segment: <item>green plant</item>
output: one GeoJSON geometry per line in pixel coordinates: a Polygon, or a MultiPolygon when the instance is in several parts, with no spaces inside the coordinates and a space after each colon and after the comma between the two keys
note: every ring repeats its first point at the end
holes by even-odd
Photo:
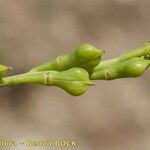
{"type": "Polygon", "coordinates": [[[46,63],[40,65],[30,70],[29,72],[13,76],[5,77],[5,73],[12,68],[0,65],[0,86],[2,87],[21,84],[25,84],[34,83],[49,86],[57,86],[62,88],[72,95],[79,95],[83,94],[86,90],[88,86],[93,85],[93,83],[89,80],[98,80],[96,79],[105,80],[110,80],[120,78],[133,77],[137,77],[141,75],[150,65],[150,43],[146,43],[141,47],[136,49],[128,52],[118,57],[109,60],[101,61],[101,57],[105,50],[95,48],[95,47],[89,44],[84,44],[79,47],[72,53],[61,56],[59,56],[52,60],[46,63]]]}

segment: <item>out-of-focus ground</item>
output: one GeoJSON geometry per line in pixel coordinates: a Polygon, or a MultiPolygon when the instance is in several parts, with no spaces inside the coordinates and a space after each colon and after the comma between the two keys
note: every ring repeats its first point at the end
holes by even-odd
{"type": "MultiPolygon", "coordinates": [[[[78,146],[70,149],[89,150],[150,150],[150,70],[147,70],[141,77],[134,79],[122,79],[111,81],[95,81],[96,86],[90,87],[84,95],[77,97],[71,96],[64,91],[56,87],[47,87],[35,85],[25,85],[0,89],[0,139],[5,139],[21,141],[28,139],[50,139],[54,140],[65,139],[73,139],[78,142],[78,146]]],[[[13,67],[12,74],[24,72],[39,64],[57,56],[73,50],[82,43],[90,43],[96,46],[107,50],[103,59],[115,57],[137,47],[150,40],[150,0],[55,0],[0,0],[0,63],[13,67]]],[[[25,150],[28,148],[20,146],[14,149],[25,150]]],[[[59,148],[49,147],[53,150],[59,148]]],[[[4,148],[0,147],[3,150],[4,148]]]]}

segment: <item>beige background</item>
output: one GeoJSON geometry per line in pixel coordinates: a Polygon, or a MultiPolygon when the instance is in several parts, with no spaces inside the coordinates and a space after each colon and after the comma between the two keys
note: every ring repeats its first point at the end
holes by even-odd
{"type": "MultiPolygon", "coordinates": [[[[0,89],[0,139],[5,139],[21,141],[28,139],[73,139],[77,141],[79,146],[74,149],[85,150],[150,150],[150,85],[150,70],[147,70],[142,76],[136,79],[123,79],[111,81],[96,81],[96,86],[90,87],[84,95],[77,97],[70,96],[64,91],[56,87],[48,87],[33,85],[20,86],[4,88],[0,89]]],[[[115,57],[139,46],[150,39],[150,0],[0,0],[0,63],[14,67],[12,74],[24,72],[41,63],[57,56],[71,51],[82,43],[91,43],[97,47],[107,49],[106,53],[103,59],[115,57]]],[[[15,149],[23,150],[27,149],[24,145],[15,149]]],[[[61,148],[48,148],[53,150],[61,148]]],[[[3,150],[4,148],[0,147],[3,150]]]]}

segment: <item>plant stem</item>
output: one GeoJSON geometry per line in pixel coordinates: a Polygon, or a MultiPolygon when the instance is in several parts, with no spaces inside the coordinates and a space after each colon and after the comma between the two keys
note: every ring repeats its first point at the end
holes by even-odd
{"type": "Polygon", "coordinates": [[[150,55],[150,43],[148,42],[146,43],[142,46],[138,48],[128,52],[124,54],[119,57],[119,60],[122,61],[129,59],[133,57],[139,57],[147,55],[150,55]]]}
{"type": "Polygon", "coordinates": [[[45,80],[45,73],[41,72],[35,72],[31,73],[26,73],[12,76],[8,77],[4,77],[1,82],[0,85],[1,87],[4,86],[18,85],[20,84],[35,83],[44,84],[45,80]]]}

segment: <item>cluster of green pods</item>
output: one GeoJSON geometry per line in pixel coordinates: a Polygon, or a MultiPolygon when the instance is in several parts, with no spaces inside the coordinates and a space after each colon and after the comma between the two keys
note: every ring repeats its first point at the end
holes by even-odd
{"type": "Polygon", "coordinates": [[[94,84],[90,81],[90,75],[93,71],[94,67],[98,65],[100,63],[101,57],[104,52],[104,50],[102,49],[98,49],[95,47],[89,44],[82,44],[76,49],[75,49],[73,53],[67,54],[60,56],[59,56],[52,60],[48,62],[38,66],[32,69],[30,72],[38,72],[49,71],[50,69],[50,73],[46,72],[48,75],[46,76],[45,74],[45,79],[50,81],[47,85],[54,85],[62,88],[72,95],[80,95],[84,93],[88,87],[89,86],[94,84]]]}
{"type": "Polygon", "coordinates": [[[32,69],[27,73],[19,75],[3,78],[3,79],[0,85],[1,86],[15,85],[29,83],[33,83],[45,85],[50,86],[57,86],[62,88],[72,95],[79,95],[83,94],[86,90],[88,86],[93,85],[93,84],[90,80],[90,75],[93,71],[94,67],[98,65],[101,59],[101,57],[105,50],[99,49],[89,44],[82,44],[76,49],[75,49],[73,53],[63,55],[55,58],[50,61],[36,67],[32,69]]]}
{"type": "Polygon", "coordinates": [[[99,49],[89,44],[83,44],[76,49],[71,53],[56,57],[50,61],[36,67],[32,69],[28,72],[23,74],[7,77],[4,77],[5,73],[11,68],[1,65],[0,66],[0,85],[1,87],[5,86],[16,85],[20,84],[33,83],[50,86],[57,86],[63,89],[72,95],[76,95],[75,96],[83,94],[87,90],[88,86],[93,85],[93,83],[89,80],[95,80],[99,79],[106,80],[110,80],[120,78],[133,77],[137,77],[141,75],[150,65],[150,43],[146,43],[144,46],[124,54],[119,57],[101,62],[101,58],[104,52],[104,49],[99,49]]]}
{"type": "Polygon", "coordinates": [[[119,57],[101,62],[100,64],[95,67],[92,74],[91,79],[95,80],[99,79],[104,80],[111,80],[119,78],[126,78],[137,77],[141,75],[150,65],[150,43],[145,43],[144,45],[139,48],[136,49],[128,52],[124,54],[119,57]]]}

